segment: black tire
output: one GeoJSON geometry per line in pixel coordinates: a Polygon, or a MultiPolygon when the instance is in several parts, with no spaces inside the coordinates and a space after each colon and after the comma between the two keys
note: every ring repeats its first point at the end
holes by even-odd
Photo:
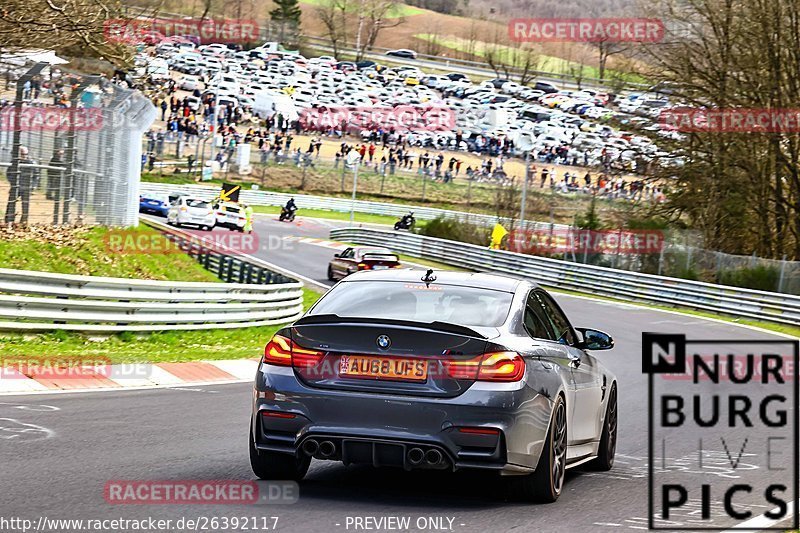
{"type": "Polygon", "coordinates": [[[520,479],[520,487],[519,494],[524,500],[545,503],[551,503],[556,501],[562,492],[565,478],[567,442],[567,417],[566,404],[562,397],[558,396],[554,406],[550,424],[543,449],[534,473],[520,479]]]}
{"type": "Polygon", "coordinates": [[[335,280],[333,272],[331,265],[329,265],[327,271],[327,278],[329,281],[333,281],[335,280]]]}
{"type": "Polygon", "coordinates": [[[293,454],[257,450],[255,446],[254,437],[251,430],[249,441],[249,452],[251,467],[254,474],[259,478],[265,480],[291,480],[300,481],[305,475],[310,465],[311,458],[308,455],[303,458],[298,458],[293,454]]]}
{"type": "Polygon", "coordinates": [[[398,222],[397,221],[394,225],[394,229],[397,230],[401,229],[400,228],[400,223],[398,222]]]}
{"type": "Polygon", "coordinates": [[[606,415],[600,442],[598,449],[598,457],[586,464],[587,468],[596,471],[608,471],[612,469],[614,462],[617,441],[618,421],[618,408],[616,384],[613,384],[608,399],[606,415]]]}

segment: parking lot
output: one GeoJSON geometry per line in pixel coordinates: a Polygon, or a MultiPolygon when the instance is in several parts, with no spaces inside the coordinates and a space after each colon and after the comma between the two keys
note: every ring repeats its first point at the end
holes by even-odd
{"type": "MultiPolygon", "coordinates": [[[[658,145],[680,141],[680,135],[658,125],[659,114],[672,105],[667,99],[654,94],[635,93],[616,95],[590,90],[562,90],[546,82],[533,83],[530,87],[500,78],[475,83],[462,74],[430,75],[413,66],[385,67],[372,61],[353,63],[324,56],[312,58],[282,51],[272,42],[250,51],[237,51],[219,43],[200,46],[173,38],[139,54],[136,76],[162,111],[163,120],[151,137],[162,142],[195,141],[208,137],[215,118],[224,137],[223,144],[198,159],[216,160],[220,168],[233,157],[237,144],[252,143],[251,162],[294,160],[299,166],[308,152],[331,165],[345,156],[343,143],[357,150],[364,144],[374,165],[385,164],[381,172],[394,168],[416,172],[444,182],[463,177],[496,183],[520,183],[525,173],[524,153],[531,152],[531,183],[567,194],[593,193],[614,198],[663,198],[663,182],[647,178],[682,162],[680,157],[658,145]],[[449,113],[450,121],[432,120],[444,113],[449,113]],[[398,109],[413,111],[400,116],[398,109]],[[317,139],[322,148],[312,148],[317,139]]],[[[158,152],[151,142],[146,150],[158,152]]]]}

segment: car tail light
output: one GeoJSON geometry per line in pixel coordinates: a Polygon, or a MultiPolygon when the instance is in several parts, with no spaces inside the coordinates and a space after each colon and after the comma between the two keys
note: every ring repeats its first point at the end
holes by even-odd
{"type": "Polygon", "coordinates": [[[466,360],[448,360],[442,361],[447,372],[453,379],[470,379],[479,381],[502,382],[513,382],[521,380],[524,374],[525,368],[524,360],[518,353],[509,351],[486,353],[480,356],[466,360]]]}
{"type": "Polygon", "coordinates": [[[525,368],[525,364],[523,359],[518,353],[514,352],[505,351],[484,354],[477,379],[480,381],[491,381],[512,382],[521,380],[524,374],[525,368]]]}
{"type": "Polygon", "coordinates": [[[288,413],[276,411],[262,411],[261,414],[265,417],[285,419],[292,419],[296,418],[296,415],[292,413],[288,413]]]}
{"type": "Polygon", "coordinates": [[[303,348],[299,346],[290,339],[281,335],[275,335],[265,347],[265,352],[261,362],[278,366],[313,367],[324,357],[324,352],[303,348]]]}
{"type": "Polygon", "coordinates": [[[499,435],[500,430],[495,428],[473,427],[459,427],[458,430],[461,433],[469,434],[490,435],[499,435]]]}

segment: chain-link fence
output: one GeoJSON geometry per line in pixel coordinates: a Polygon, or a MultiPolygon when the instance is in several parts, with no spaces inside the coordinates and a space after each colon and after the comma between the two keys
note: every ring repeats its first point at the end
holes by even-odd
{"type": "MultiPolygon", "coordinates": [[[[621,250],[604,250],[600,253],[579,248],[576,252],[563,254],[563,258],[571,261],[615,268],[631,271],[767,291],[800,295],[800,261],[767,259],[754,256],[742,256],[704,249],[700,237],[691,233],[650,231],[644,233],[654,236],[655,246],[625,247],[621,250]]],[[[619,231],[624,236],[633,232],[624,229],[619,231]]]]}
{"type": "Polygon", "coordinates": [[[101,76],[92,76],[63,72],[47,63],[21,65],[0,62],[0,76],[5,82],[0,103],[0,175],[0,212],[6,224],[71,224],[134,225],[137,220],[141,157],[141,135],[153,122],[157,113],[152,103],[138,92],[123,88],[101,76]]]}

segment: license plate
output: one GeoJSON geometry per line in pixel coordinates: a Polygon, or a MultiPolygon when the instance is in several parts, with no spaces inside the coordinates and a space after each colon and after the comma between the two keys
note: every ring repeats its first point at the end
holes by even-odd
{"type": "Polygon", "coordinates": [[[339,376],[355,378],[368,378],[382,380],[421,381],[427,381],[428,366],[426,360],[352,355],[341,356],[339,370],[339,376]]]}
{"type": "Polygon", "coordinates": [[[376,265],[372,268],[375,270],[379,270],[388,269],[388,267],[384,265],[376,265]]]}

